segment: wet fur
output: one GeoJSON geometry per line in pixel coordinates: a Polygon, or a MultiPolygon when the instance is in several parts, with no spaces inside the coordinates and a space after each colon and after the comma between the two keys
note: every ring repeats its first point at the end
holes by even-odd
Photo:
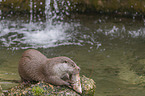
{"type": "Polygon", "coordinates": [[[21,58],[19,62],[18,71],[20,76],[23,82],[24,81],[44,81],[50,83],[54,85],[63,85],[70,86],[70,82],[68,82],[72,74],[75,74],[79,73],[80,68],[69,58],[67,57],[56,57],[48,59],[48,58],[38,51],[33,49],[28,49],[30,50],[27,50],[23,53],[21,58]]]}

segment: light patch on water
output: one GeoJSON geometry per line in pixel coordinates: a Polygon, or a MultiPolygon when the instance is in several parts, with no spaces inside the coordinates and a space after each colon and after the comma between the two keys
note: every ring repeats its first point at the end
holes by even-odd
{"type": "Polygon", "coordinates": [[[24,49],[29,48],[35,48],[42,47],[46,48],[49,47],[53,47],[61,45],[66,45],[71,44],[71,43],[67,41],[71,39],[71,33],[66,32],[69,31],[73,29],[71,26],[72,25],[67,23],[54,25],[49,26],[45,26],[45,22],[43,25],[39,23],[23,23],[10,21],[6,20],[7,21],[1,22],[0,27],[0,39],[2,42],[4,46],[9,47],[13,45],[15,45],[15,48],[18,48],[19,45],[25,44],[27,45],[23,46],[20,47],[24,49]],[[19,36],[20,35],[22,36],[19,36]]]}
{"type": "Polygon", "coordinates": [[[0,82],[0,84],[14,84],[11,82],[0,82]]]}
{"type": "Polygon", "coordinates": [[[122,67],[118,75],[119,75],[119,78],[126,81],[126,83],[132,84],[136,84],[140,86],[143,86],[144,88],[145,84],[145,76],[143,75],[144,76],[140,75],[140,76],[135,73],[134,71],[130,70],[129,66],[125,65],[127,66],[122,67]]]}
{"type": "Polygon", "coordinates": [[[54,26],[48,27],[43,30],[39,30],[28,32],[27,31],[24,35],[24,39],[23,37],[24,41],[22,42],[25,44],[30,44],[28,45],[43,47],[41,46],[46,47],[51,47],[55,46],[60,43],[64,43],[65,41],[65,43],[72,37],[68,36],[70,35],[66,33],[67,29],[68,31],[70,27],[69,25],[56,25],[54,26]]]}
{"type": "Polygon", "coordinates": [[[114,35],[112,34],[117,32],[119,28],[115,27],[117,26],[112,26],[114,27],[110,30],[105,32],[106,35],[110,35],[108,34],[114,35]]]}
{"type": "Polygon", "coordinates": [[[133,29],[131,30],[126,29],[126,26],[119,27],[115,26],[113,26],[113,27],[109,29],[109,27],[106,31],[106,29],[100,29],[100,28],[96,31],[99,32],[103,32],[104,30],[104,34],[107,36],[112,36],[114,39],[114,37],[118,37],[125,38],[125,36],[132,36],[130,37],[135,38],[140,36],[144,37],[145,35],[145,33],[144,28],[141,28],[134,30],[133,29]]]}
{"type": "Polygon", "coordinates": [[[23,48],[21,49],[32,48],[36,48],[41,47],[45,48],[58,46],[60,45],[79,44],[75,43],[69,42],[72,38],[70,33],[68,32],[73,32],[74,26],[72,28],[72,25],[67,23],[62,22],[63,20],[64,14],[69,15],[68,12],[68,6],[70,6],[70,2],[66,2],[64,5],[61,1],[55,0],[45,0],[45,16],[46,20],[44,24],[44,22],[39,22],[35,23],[32,21],[35,21],[33,17],[33,12],[32,8],[35,7],[32,1],[33,0],[30,0],[30,18],[29,23],[24,23],[24,21],[19,20],[14,21],[6,20],[2,20],[0,24],[0,41],[2,41],[3,46],[15,48],[13,49],[23,48]],[[67,9],[66,9],[60,6],[66,6],[67,9]]]}
{"type": "MultiPolygon", "coordinates": [[[[84,43],[84,42],[91,45],[91,46],[95,45],[97,46],[96,50],[97,49],[101,46],[102,46],[101,41],[100,43],[98,37],[97,37],[99,33],[104,34],[102,35],[107,36],[111,39],[118,38],[122,39],[130,37],[131,38],[137,38],[141,36],[144,37],[144,32],[145,34],[144,28],[141,28],[128,30],[127,26],[116,26],[114,25],[110,27],[111,26],[106,26],[102,28],[101,27],[97,29],[93,32],[90,32],[90,31],[86,33],[80,32],[76,32],[79,30],[75,30],[78,28],[79,29],[81,25],[78,23],[64,23],[60,22],[59,24],[50,24],[46,21],[47,22],[39,22],[33,23],[35,22],[24,23],[24,21],[18,21],[2,20],[0,23],[0,41],[2,42],[2,46],[10,47],[11,48],[18,49],[37,48],[44,47],[42,48],[54,47],[62,45],[71,45],[69,44],[77,45],[81,45],[81,47],[84,43]],[[79,35],[79,39],[78,37],[79,35]]],[[[90,47],[91,50],[94,47],[90,47]]],[[[90,30],[90,28],[86,29],[89,30],[90,30]]]]}
{"type": "Polygon", "coordinates": [[[144,31],[145,28],[141,28],[136,31],[129,31],[129,34],[132,34],[132,37],[136,37],[140,36],[144,37],[145,35],[145,29],[144,31]]]}
{"type": "Polygon", "coordinates": [[[130,70],[128,66],[126,66],[122,68],[119,73],[119,78],[128,82],[131,83],[135,84],[138,80],[139,82],[139,77],[134,71],[130,70]]]}

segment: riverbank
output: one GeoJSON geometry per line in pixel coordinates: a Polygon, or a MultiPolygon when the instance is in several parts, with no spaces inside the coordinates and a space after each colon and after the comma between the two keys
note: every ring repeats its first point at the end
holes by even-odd
{"type": "MultiPolygon", "coordinates": [[[[68,8],[63,11],[68,10],[71,12],[83,13],[88,12],[109,13],[112,13],[128,15],[130,14],[141,15],[145,15],[145,1],[137,0],[127,0],[129,1],[123,0],[74,0],[72,1],[68,0],[64,0],[63,6],[67,6],[68,8]]],[[[44,14],[45,12],[45,4],[46,6],[45,0],[4,0],[6,1],[2,0],[4,1],[0,2],[0,13],[2,14],[7,13],[23,13],[44,14]]],[[[58,3],[62,3],[60,1],[52,0],[51,2],[51,6],[52,5],[56,3],[60,6],[57,6],[61,9],[62,6],[58,3]]]]}
{"type": "MultiPolygon", "coordinates": [[[[80,4],[84,7],[80,7],[78,8],[82,8],[81,11],[86,12],[90,11],[93,12],[107,13],[111,13],[124,14],[145,14],[145,1],[141,0],[143,1],[139,0],[126,0],[128,1],[124,0],[79,0],[79,3],[77,4],[80,4]]],[[[78,2],[78,0],[75,1],[78,2]]]]}

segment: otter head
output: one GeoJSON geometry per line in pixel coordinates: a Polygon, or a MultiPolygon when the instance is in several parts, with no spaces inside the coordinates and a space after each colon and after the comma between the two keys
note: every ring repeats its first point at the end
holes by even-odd
{"type": "Polygon", "coordinates": [[[61,71],[68,72],[66,73],[73,74],[78,74],[80,70],[80,69],[73,60],[69,59],[71,58],[60,56],[62,57],[58,57],[52,58],[53,60],[53,65],[54,63],[56,67],[57,65],[57,68],[55,67],[57,69],[61,71]]]}

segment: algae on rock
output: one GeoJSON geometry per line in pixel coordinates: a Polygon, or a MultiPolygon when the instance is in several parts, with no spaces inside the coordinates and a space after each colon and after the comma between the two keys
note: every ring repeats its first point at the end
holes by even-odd
{"type": "Polygon", "coordinates": [[[15,96],[20,95],[39,96],[79,96],[83,95],[88,96],[94,96],[96,86],[95,88],[95,82],[91,79],[84,76],[82,76],[81,79],[82,88],[83,92],[84,93],[80,94],[76,92],[72,89],[64,86],[60,87],[62,86],[54,86],[44,82],[39,82],[36,84],[25,85],[21,84],[12,88],[5,93],[5,95],[12,96],[17,95],[15,96]]]}
{"type": "Polygon", "coordinates": [[[81,82],[82,86],[82,90],[83,94],[82,92],[83,95],[93,96],[91,95],[95,93],[96,86],[94,80],[86,77],[83,75],[81,79],[82,84],[81,82]]]}

